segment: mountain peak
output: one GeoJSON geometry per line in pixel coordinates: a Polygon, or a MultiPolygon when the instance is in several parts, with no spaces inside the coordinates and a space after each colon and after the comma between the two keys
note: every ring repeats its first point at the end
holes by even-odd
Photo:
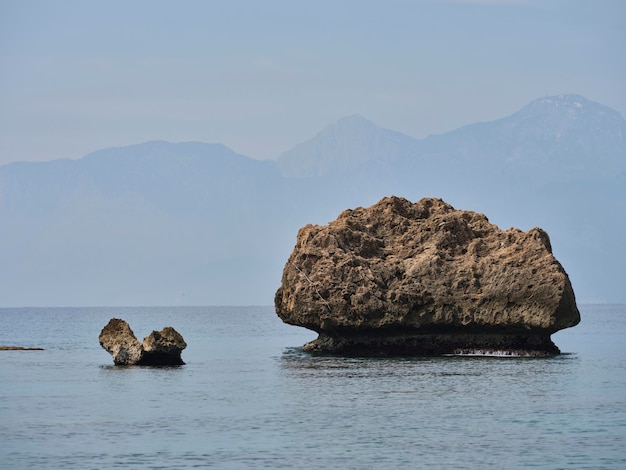
{"type": "Polygon", "coordinates": [[[554,118],[558,117],[570,120],[589,119],[607,119],[619,121],[623,120],[622,116],[616,111],[608,107],[592,101],[578,94],[563,94],[559,95],[542,97],[534,100],[518,112],[523,115],[534,116],[541,114],[554,118]]]}
{"type": "Polygon", "coordinates": [[[340,127],[357,126],[378,127],[373,122],[369,120],[358,114],[354,114],[339,119],[336,123],[332,124],[327,127],[340,127]]]}
{"type": "Polygon", "coordinates": [[[343,138],[360,134],[375,132],[381,129],[376,124],[360,115],[356,114],[344,117],[331,124],[328,125],[318,132],[316,136],[311,140],[333,138],[331,136],[343,138]]]}
{"type": "Polygon", "coordinates": [[[416,140],[401,133],[379,127],[374,123],[359,115],[352,115],[343,118],[321,130],[316,136],[284,153],[278,158],[278,164],[284,176],[295,177],[321,176],[330,173],[340,173],[354,170],[367,161],[385,161],[411,151],[415,144],[416,140]]]}
{"type": "Polygon", "coordinates": [[[545,106],[552,107],[568,107],[581,108],[592,103],[591,101],[581,95],[577,94],[559,94],[561,95],[547,96],[535,99],[532,103],[538,103],[545,106]]]}

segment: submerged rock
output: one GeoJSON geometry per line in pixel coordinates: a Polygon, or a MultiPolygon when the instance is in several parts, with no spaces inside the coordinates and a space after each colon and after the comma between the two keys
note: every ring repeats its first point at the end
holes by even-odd
{"type": "Polygon", "coordinates": [[[498,354],[543,355],[560,353],[549,337],[558,330],[576,325],[581,320],[567,273],[553,255],[548,234],[538,227],[525,232],[514,228],[504,231],[489,222],[486,216],[474,212],[457,210],[440,199],[423,199],[416,203],[397,197],[387,197],[370,207],[343,211],[337,219],[326,226],[307,225],[299,230],[296,245],[284,268],[281,285],[274,298],[277,315],[286,323],[305,327],[319,333],[319,338],[304,346],[306,350],[350,354],[404,354],[427,355],[452,354],[498,354]]]}
{"type": "Polygon", "coordinates": [[[113,318],[102,330],[99,336],[100,345],[111,354],[116,365],[183,365],[184,363],[181,357],[182,350],[187,346],[182,336],[173,327],[167,327],[159,332],[154,331],[140,343],[135,336],[127,322],[121,319],[113,318]]]}

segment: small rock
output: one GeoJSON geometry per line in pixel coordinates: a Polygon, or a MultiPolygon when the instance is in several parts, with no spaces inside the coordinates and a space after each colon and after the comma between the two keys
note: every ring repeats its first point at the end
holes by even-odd
{"type": "Polygon", "coordinates": [[[142,344],[143,352],[142,363],[153,365],[180,365],[184,364],[181,358],[182,351],[187,346],[182,336],[173,327],[166,327],[159,332],[153,331],[149,336],[145,338],[142,344]]]}
{"type": "Polygon", "coordinates": [[[99,336],[100,345],[111,354],[116,365],[183,365],[184,363],[181,357],[182,350],[187,346],[182,336],[173,327],[167,327],[159,332],[154,331],[140,344],[127,322],[121,319],[113,318],[102,330],[99,336]]]}

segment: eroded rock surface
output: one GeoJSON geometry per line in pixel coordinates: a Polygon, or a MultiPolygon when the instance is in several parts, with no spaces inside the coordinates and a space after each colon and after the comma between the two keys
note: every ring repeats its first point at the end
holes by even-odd
{"type": "Polygon", "coordinates": [[[154,331],[142,342],[143,354],[142,361],[145,363],[155,364],[176,365],[184,364],[181,358],[182,351],[187,346],[182,336],[173,327],[166,327],[159,332],[154,331]]]}
{"type": "Polygon", "coordinates": [[[102,330],[99,336],[100,345],[111,354],[116,365],[183,365],[184,363],[181,357],[182,350],[187,346],[182,336],[173,327],[167,327],[158,332],[154,331],[140,343],[135,336],[127,322],[121,319],[113,318],[102,330]]]}
{"type": "Polygon", "coordinates": [[[440,199],[423,199],[416,203],[397,197],[387,197],[371,207],[343,211],[337,219],[326,226],[308,225],[300,229],[295,247],[284,268],[281,286],[275,294],[276,312],[284,322],[308,328],[319,333],[318,339],[304,346],[307,350],[354,354],[445,354],[483,352],[500,352],[538,355],[559,353],[549,336],[558,330],[576,325],[580,320],[571,283],[561,264],[554,258],[547,233],[538,227],[525,232],[514,228],[504,231],[489,222],[486,216],[474,212],[457,210],[440,199]]]}

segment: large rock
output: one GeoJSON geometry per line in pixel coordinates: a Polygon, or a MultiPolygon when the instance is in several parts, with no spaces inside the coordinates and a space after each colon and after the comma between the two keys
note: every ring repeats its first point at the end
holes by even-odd
{"type": "Polygon", "coordinates": [[[182,350],[187,346],[182,336],[173,327],[167,327],[159,332],[154,331],[140,343],[135,336],[127,322],[121,319],[113,318],[102,330],[99,336],[100,345],[111,354],[116,365],[183,365],[184,363],[181,357],[182,350]]]}
{"type": "Polygon", "coordinates": [[[548,234],[537,227],[526,232],[514,228],[504,231],[489,222],[486,216],[473,212],[456,210],[441,199],[423,199],[416,203],[397,197],[388,197],[370,207],[344,211],[327,226],[307,225],[299,230],[296,245],[284,268],[281,286],[275,294],[276,312],[284,322],[308,328],[319,333],[318,339],[306,345],[305,350],[352,354],[416,354],[495,353],[533,355],[554,354],[560,352],[549,337],[553,332],[578,324],[580,318],[571,284],[565,270],[553,256],[548,234]]]}

